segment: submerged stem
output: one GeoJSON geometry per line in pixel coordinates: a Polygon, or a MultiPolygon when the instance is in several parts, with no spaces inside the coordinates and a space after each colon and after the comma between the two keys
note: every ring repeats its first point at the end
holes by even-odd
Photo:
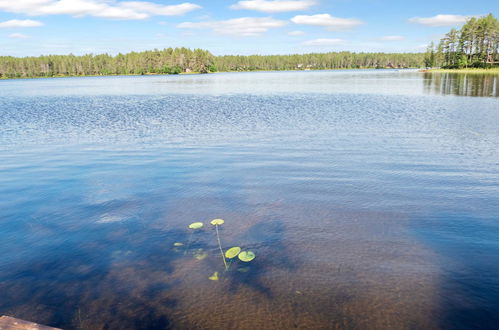
{"type": "Polygon", "coordinates": [[[189,236],[188,242],[185,250],[184,251],[184,255],[186,255],[190,246],[191,241],[193,234],[193,232],[191,232],[189,236]]]}
{"type": "Polygon", "coordinates": [[[219,236],[218,225],[215,225],[217,237],[219,247],[224,264],[226,272],[228,269],[227,264],[225,258],[221,245],[220,237],[219,236]]]}

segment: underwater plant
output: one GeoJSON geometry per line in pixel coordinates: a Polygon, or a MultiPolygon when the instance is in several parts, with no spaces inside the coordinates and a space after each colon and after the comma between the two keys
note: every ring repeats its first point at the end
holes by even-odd
{"type": "Polygon", "coordinates": [[[195,223],[191,223],[189,226],[190,229],[198,229],[202,228],[204,224],[201,222],[193,222],[195,223]]]}
{"type": "Polygon", "coordinates": [[[235,257],[240,253],[241,249],[240,247],[232,247],[226,251],[225,256],[226,258],[231,259],[235,257]]]}
{"type": "Polygon", "coordinates": [[[218,281],[219,277],[218,276],[219,273],[217,272],[215,272],[208,278],[213,281],[218,281]]]}
{"type": "MultiPolygon", "coordinates": [[[[205,225],[201,222],[194,222],[189,225],[188,228],[193,229],[190,234],[189,237],[186,249],[184,252],[184,256],[186,254],[188,250],[192,239],[192,234],[193,236],[194,230],[196,230],[201,228],[205,225]]],[[[175,244],[177,244],[176,242],[175,244]]],[[[180,244],[182,244],[181,242],[180,244]]]]}
{"type": "Polygon", "coordinates": [[[208,255],[207,251],[206,253],[201,247],[200,249],[198,249],[193,252],[193,256],[198,260],[204,260],[208,255]]]}
{"type": "MultiPolygon", "coordinates": [[[[226,272],[230,270],[231,263],[239,261],[246,263],[250,262],[255,259],[256,255],[253,251],[247,250],[243,251],[241,247],[235,246],[228,249],[224,252],[221,242],[219,228],[217,228],[226,222],[222,219],[214,219],[209,222],[215,227],[218,246],[223,261],[224,267],[226,272]]],[[[184,254],[187,254],[194,232],[204,226],[203,222],[194,222],[187,227],[191,230],[184,254]]],[[[201,248],[193,250],[192,255],[198,260],[203,260],[209,255],[201,248]]],[[[215,271],[208,279],[214,281],[219,281],[219,272],[215,271]]],[[[244,273],[250,270],[250,266],[236,268],[238,272],[244,273]]],[[[185,245],[180,242],[175,242],[173,245],[178,253],[177,249],[185,245]]]]}
{"type": "Polygon", "coordinates": [[[226,261],[221,244],[219,233],[218,226],[223,224],[225,220],[221,219],[215,219],[211,221],[211,224],[215,226],[216,230],[217,238],[220,251],[226,271],[228,270],[227,262],[226,261]]]}
{"type": "Polygon", "coordinates": [[[232,247],[226,251],[225,256],[228,259],[230,259],[229,264],[227,268],[227,270],[229,269],[231,264],[232,264],[233,258],[234,258],[240,253],[241,249],[240,247],[232,247]]]}
{"type": "Polygon", "coordinates": [[[239,253],[238,257],[241,261],[245,262],[249,262],[253,260],[256,256],[254,252],[250,251],[244,251],[240,253],[239,253]]]}

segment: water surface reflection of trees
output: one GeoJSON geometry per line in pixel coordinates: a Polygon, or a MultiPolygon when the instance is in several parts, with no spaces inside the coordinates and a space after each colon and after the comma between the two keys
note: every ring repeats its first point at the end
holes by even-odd
{"type": "Polygon", "coordinates": [[[499,97],[499,76],[488,74],[477,74],[447,73],[424,73],[424,87],[425,93],[432,94],[450,95],[469,96],[476,96],[499,97]]]}

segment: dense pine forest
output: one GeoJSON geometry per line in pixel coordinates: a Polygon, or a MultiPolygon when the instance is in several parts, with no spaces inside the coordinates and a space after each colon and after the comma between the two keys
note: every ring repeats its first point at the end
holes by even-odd
{"type": "Polygon", "coordinates": [[[318,53],[295,55],[275,55],[261,56],[257,55],[249,56],[220,56],[215,58],[215,66],[221,71],[241,71],[264,70],[295,70],[318,69],[347,69],[370,68],[414,68],[423,66],[424,60],[424,53],[363,53],[341,52],[331,52],[329,53],[318,53]]]}
{"type": "Polygon", "coordinates": [[[192,50],[184,48],[169,49],[120,54],[113,56],[107,54],[99,55],[90,54],[81,56],[69,55],[51,55],[47,56],[18,58],[14,57],[0,57],[0,78],[7,78],[70,76],[107,75],[146,74],[176,74],[190,71],[205,73],[216,70],[214,66],[214,57],[210,52],[199,49],[192,50]]]}
{"type": "Polygon", "coordinates": [[[489,15],[477,18],[471,18],[463,25],[461,29],[452,29],[440,41],[438,45],[431,44],[428,48],[425,58],[425,65],[428,67],[440,67],[453,69],[462,68],[487,68],[499,66],[499,20],[495,18],[491,13],[489,15]]]}
{"type": "Polygon", "coordinates": [[[174,74],[194,72],[205,73],[219,71],[287,70],[338,69],[363,68],[396,68],[421,67],[424,63],[424,53],[363,53],[339,52],[293,55],[259,56],[214,56],[209,51],[198,49],[193,50],[185,48],[168,49],[138,52],[134,52],[113,56],[105,54],[101,55],[95,55],[91,54],[82,56],[68,55],[56,55],[18,58],[14,57],[0,57],[0,78],[18,78],[68,76],[147,74],[174,74]]]}

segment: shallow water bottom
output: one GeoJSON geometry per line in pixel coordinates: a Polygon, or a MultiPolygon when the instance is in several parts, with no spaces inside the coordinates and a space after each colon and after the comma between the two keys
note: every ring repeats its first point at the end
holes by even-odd
{"type": "Polygon", "coordinates": [[[251,213],[227,212],[223,215],[226,220],[220,231],[223,244],[228,247],[236,245],[257,251],[257,258],[250,263],[234,262],[226,273],[219,253],[214,229],[205,221],[205,227],[191,235],[184,222],[175,219],[200,219],[199,209],[213,209],[212,200],[185,200],[170,209],[167,219],[160,219],[143,227],[124,223],[104,237],[108,246],[123,245],[124,249],[107,249],[96,255],[104,242],[86,242],[79,247],[80,254],[69,260],[56,255],[38,265],[25,264],[26,272],[18,268],[12,270],[18,276],[1,284],[2,295],[14,306],[8,310],[11,314],[39,322],[69,328],[97,329],[166,328],[191,329],[278,329],[301,328],[313,329],[352,328],[438,328],[440,303],[439,298],[441,275],[435,265],[435,255],[407,234],[407,220],[402,215],[329,209],[324,206],[290,205],[280,200],[260,206],[251,213]],[[209,278],[215,270],[219,272],[219,280],[212,282],[209,278]],[[176,241],[183,241],[187,245],[174,247],[176,241]],[[193,203],[197,204],[197,209],[185,207],[193,203]],[[200,250],[207,257],[197,259],[200,250]],[[141,246],[139,251],[134,250],[134,246],[141,246]],[[104,258],[110,264],[102,265],[104,258]]]}

